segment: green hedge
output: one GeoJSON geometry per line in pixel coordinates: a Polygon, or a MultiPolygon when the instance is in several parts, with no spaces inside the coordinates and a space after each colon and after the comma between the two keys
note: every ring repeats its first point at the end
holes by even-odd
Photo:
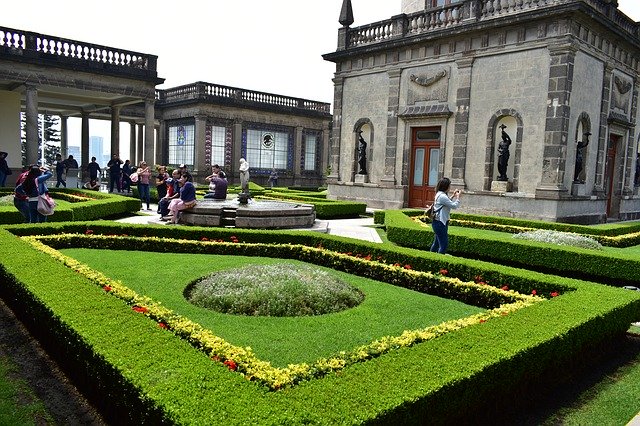
{"type": "MultiPolygon", "coordinates": [[[[258,240],[270,239],[350,251],[361,256],[385,256],[386,263],[409,263],[416,269],[426,268],[436,271],[446,267],[448,276],[477,275],[497,286],[499,279],[526,293],[532,287],[560,290],[561,296],[502,317],[361,363],[325,378],[302,383],[287,390],[271,392],[218,365],[187,344],[95,286],[1,228],[0,244],[13,249],[0,251],[0,292],[47,347],[105,408],[111,421],[204,424],[264,424],[425,423],[446,423],[496,404],[508,405],[522,384],[537,380],[544,372],[567,370],[585,348],[626,331],[630,322],[640,320],[640,296],[635,292],[496,265],[492,276],[490,264],[406,249],[399,249],[311,233],[250,231],[201,228],[136,227],[97,222],[6,227],[16,234],[48,234],[72,230],[162,237],[172,230],[175,238],[258,240]]],[[[179,239],[169,246],[179,251],[179,239]]]]}
{"type": "Polygon", "coordinates": [[[271,192],[258,199],[265,199],[291,201],[296,201],[315,206],[316,216],[321,219],[351,218],[366,214],[366,203],[353,202],[349,201],[343,201],[325,200],[315,197],[302,196],[294,194],[275,193],[271,192]]]}
{"type": "MultiPolygon", "coordinates": [[[[46,218],[50,222],[83,221],[100,219],[113,216],[136,212],[140,209],[140,205],[139,201],[131,198],[118,195],[107,194],[95,191],[79,189],[61,189],[51,188],[49,191],[53,199],[66,201],[66,203],[59,203],[53,215],[46,218]]],[[[23,216],[12,206],[0,207],[0,224],[16,224],[25,222],[23,216]]]]}
{"type": "MultiPolygon", "coordinates": [[[[568,276],[621,286],[628,285],[637,285],[640,281],[637,271],[640,266],[640,260],[634,257],[617,256],[598,251],[513,239],[511,234],[493,233],[489,237],[471,229],[449,226],[449,253],[459,256],[463,256],[554,273],[563,276],[568,276]]],[[[414,221],[402,211],[386,211],[385,222],[388,240],[402,246],[425,250],[429,250],[433,239],[433,232],[430,226],[424,226],[414,221]]]]}

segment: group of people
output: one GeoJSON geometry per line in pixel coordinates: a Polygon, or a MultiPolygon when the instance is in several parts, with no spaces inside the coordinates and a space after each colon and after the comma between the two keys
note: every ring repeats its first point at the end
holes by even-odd
{"type": "Polygon", "coordinates": [[[180,211],[193,207],[196,203],[196,190],[194,185],[192,176],[184,165],[182,165],[173,171],[171,177],[168,177],[165,166],[160,167],[156,179],[157,189],[160,185],[164,186],[164,195],[160,198],[161,192],[159,192],[159,198],[158,211],[162,221],[169,221],[173,224],[177,224],[179,219],[180,211]]]}
{"type": "Polygon", "coordinates": [[[56,188],[59,188],[61,185],[66,188],[66,177],[68,173],[69,169],[77,169],[78,165],[77,160],[74,159],[73,155],[69,155],[67,159],[63,160],[61,154],[56,154],[54,166],[55,166],[56,176],[56,188]]]}

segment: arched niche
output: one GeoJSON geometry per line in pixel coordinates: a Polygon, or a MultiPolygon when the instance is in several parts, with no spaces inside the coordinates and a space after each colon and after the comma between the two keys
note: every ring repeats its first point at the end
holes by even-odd
{"type": "Polygon", "coordinates": [[[498,179],[498,145],[502,140],[502,125],[506,126],[505,131],[511,139],[512,143],[508,150],[510,154],[507,166],[507,177],[512,183],[514,192],[518,192],[520,174],[521,156],[523,133],[523,121],[519,113],[512,109],[502,109],[493,114],[488,124],[487,129],[485,165],[485,171],[483,189],[488,191],[491,190],[491,182],[498,179]]]}
{"type": "Polygon", "coordinates": [[[587,175],[587,170],[590,173],[595,173],[595,164],[588,164],[591,137],[586,135],[587,133],[591,134],[591,121],[589,116],[586,112],[582,112],[578,118],[574,140],[575,147],[574,152],[574,167],[572,170],[574,183],[584,183],[587,175]],[[582,162],[581,166],[577,163],[582,162]],[[577,170],[579,166],[581,170],[577,170]]]}
{"type": "Polygon", "coordinates": [[[352,177],[352,181],[355,181],[355,176],[360,170],[360,166],[358,162],[359,158],[359,140],[360,132],[367,145],[366,148],[366,169],[370,174],[370,167],[372,160],[374,141],[374,126],[369,118],[361,118],[355,123],[352,138],[353,154],[352,177]]]}

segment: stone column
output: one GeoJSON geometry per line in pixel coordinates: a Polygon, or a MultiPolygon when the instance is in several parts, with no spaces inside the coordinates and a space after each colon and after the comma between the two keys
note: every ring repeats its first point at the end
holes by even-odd
{"type": "Polygon", "coordinates": [[[638,109],[638,99],[639,85],[636,79],[633,91],[631,106],[631,112],[630,117],[634,125],[629,128],[627,138],[624,146],[625,152],[624,156],[625,160],[624,162],[623,179],[624,184],[622,190],[622,196],[631,196],[634,192],[634,183],[636,151],[634,142],[636,138],[636,129],[635,125],[638,109]]]}
{"type": "Polygon", "coordinates": [[[82,110],[82,130],[80,140],[80,166],[83,170],[89,162],[89,113],[82,110]]]}
{"type": "Polygon", "coordinates": [[[203,114],[195,114],[195,121],[194,166],[194,174],[196,174],[202,178],[206,177],[209,171],[206,163],[205,150],[206,127],[207,121],[207,116],[203,114]]]}
{"type": "MultiPolygon", "coordinates": [[[[597,146],[595,176],[593,195],[601,197],[605,197],[604,178],[606,163],[606,153],[608,142],[608,116],[610,108],[610,94],[613,69],[613,65],[609,63],[605,63],[605,67],[604,71],[600,118],[600,123],[597,135],[597,146]]],[[[594,134],[594,140],[596,137],[594,134]]]]}
{"type": "Polygon", "coordinates": [[[60,123],[61,129],[60,133],[61,147],[61,154],[63,159],[68,157],[68,117],[60,115],[60,123]]]}
{"type": "Polygon", "coordinates": [[[168,148],[166,138],[166,125],[163,119],[156,128],[156,141],[157,157],[159,162],[164,165],[168,165],[168,148]]]}
{"type": "Polygon", "coordinates": [[[136,161],[133,165],[137,167],[141,161],[145,160],[144,154],[145,156],[144,147],[144,124],[141,123],[137,125],[138,129],[137,133],[137,150],[136,161]]]}
{"type": "Polygon", "coordinates": [[[322,141],[319,145],[319,152],[316,154],[321,156],[321,167],[320,174],[323,176],[329,164],[329,159],[330,137],[330,123],[324,121],[322,129],[322,141]]]}
{"type": "Polygon", "coordinates": [[[31,85],[27,85],[25,97],[26,109],[26,161],[27,165],[37,164],[39,160],[38,155],[39,142],[38,121],[38,92],[36,87],[31,85]]]}
{"type": "Polygon", "coordinates": [[[144,143],[144,159],[151,168],[155,163],[156,165],[154,139],[154,129],[155,125],[154,112],[155,99],[146,99],[145,102],[144,143]]]}
{"type": "Polygon", "coordinates": [[[336,183],[341,180],[340,175],[341,140],[342,122],[342,104],[344,79],[341,77],[333,78],[334,86],[334,97],[333,120],[333,124],[329,150],[328,156],[331,169],[330,173],[327,177],[327,183],[336,183]]]}
{"type": "Polygon", "coordinates": [[[116,154],[120,157],[120,116],[121,106],[113,106],[111,109],[111,150],[110,155],[116,154]]]}
{"type": "MultiPolygon", "coordinates": [[[[466,154],[469,126],[469,113],[472,78],[472,70],[474,57],[461,59],[456,62],[458,69],[458,83],[456,109],[453,144],[452,159],[451,182],[456,187],[466,188],[465,176],[466,170],[466,154]]],[[[441,155],[441,161],[444,161],[444,155],[441,155]]]]}
{"type": "MultiPolygon", "coordinates": [[[[380,181],[381,186],[395,187],[396,182],[395,175],[396,155],[398,140],[398,116],[401,78],[402,73],[401,69],[388,71],[389,79],[389,90],[387,120],[387,128],[385,144],[383,176],[380,181]]],[[[369,151],[373,147],[369,145],[369,151]]],[[[369,155],[369,161],[373,160],[369,155]]]]}
{"type": "Polygon", "coordinates": [[[293,179],[293,185],[302,185],[302,168],[301,161],[303,157],[303,153],[302,149],[303,143],[303,127],[298,126],[295,128],[294,139],[294,151],[293,160],[294,158],[293,171],[294,174],[293,179]]]}
{"type": "Polygon", "coordinates": [[[239,120],[234,122],[233,127],[233,155],[230,167],[231,173],[234,178],[238,175],[238,180],[235,182],[239,183],[239,170],[238,172],[240,158],[243,156],[242,151],[242,144],[243,122],[239,120]]]}
{"type": "Polygon", "coordinates": [[[564,179],[566,167],[566,149],[567,145],[570,113],[570,101],[574,69],[574,63],[577,47],[571,43],[559,43],[548,47],[551,58],[550,63],[548,93],[548,104],[546,118],[545,136],[543,154],[542,174],[540,183],[536,190],[536,197],[558,199],[566,195],[567,189],[564,184],[564,179]]]}
{"type": "Polygon", "coordinates": [[[136,125],[135,121],[131,121],[129,122],[130,126],[130,136],[129,141],[130,139],[129,150],[129,158],[128,158],[131,162],[132,164],[136,164],[136,125]]]}

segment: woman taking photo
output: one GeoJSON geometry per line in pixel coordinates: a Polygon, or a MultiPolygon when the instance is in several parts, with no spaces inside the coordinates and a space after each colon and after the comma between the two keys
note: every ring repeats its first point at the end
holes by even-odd
{"type": "Polygon", "coordinates": [[[448,225],[450,217],[450,210],[459,208],[461,190],[455,190],[452,199],[447,195],[451,182],[447,177],[440,179],[436,187],[436,193],[433,210],[435,215],[432,226],[435,236],[434,242],[431,247],[431,251],[445,254],[448,247],[448,225]]]}

